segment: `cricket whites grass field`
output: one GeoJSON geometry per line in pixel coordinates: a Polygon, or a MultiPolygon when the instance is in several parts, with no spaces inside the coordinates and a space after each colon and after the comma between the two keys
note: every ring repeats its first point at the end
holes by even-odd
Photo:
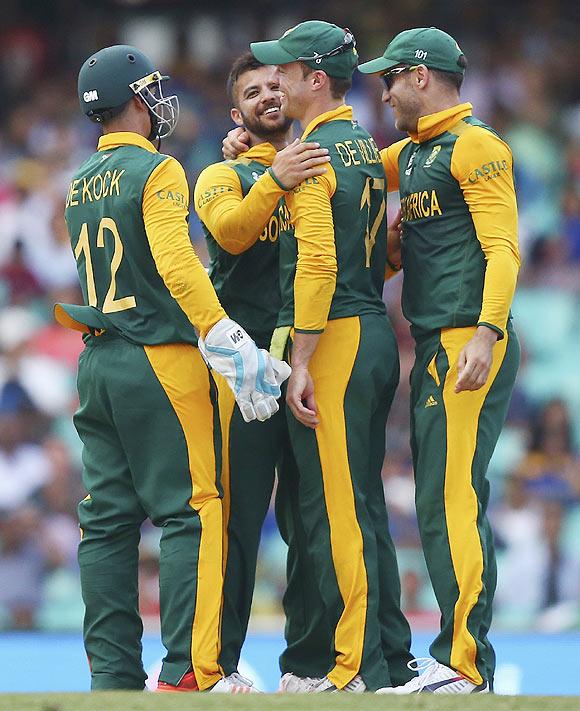
{"type": "Polygon", "coordinates": [[[131,692],[102,692],[90,694],[10,694],[0,695],[0,711],[190,711],[195,709],[213,711],[275,711],[279,710],[296,711],[314,711],[349,710],[376,711],[383,710],[400,711],[576,711],[578,707],[578,697],[547,697],[476,695],[472,696],[425,695],[408,697],[339,694],[305,695],[279,695],[273,694],[255,695],[198,695],[186,693],[162,694],[131,692]]]}

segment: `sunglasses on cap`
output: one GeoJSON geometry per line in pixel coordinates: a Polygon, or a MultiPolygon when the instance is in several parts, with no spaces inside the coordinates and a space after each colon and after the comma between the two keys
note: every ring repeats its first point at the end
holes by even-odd
{"type": "Polygon", "coordinates": [[[380,75],[386,89],[390,91],[394,82],[395,78],[399,75],[405,72],[411,72],[416,70],[420,65],[413,65],[411,66],[402,66],[391,69],[380,75]]]}
{"type": "Polygon", "coordinates": [[[327,52],[321,53],[317,53],[315,52],[313,56],[301,56],[296,58],[297,61],[313,61],[317,64],[321,63],[323,59],[341,54],[347,51],[348,49],[356,47],[356,41],[351,31],[347,27],[344,30],[345,33],[342,44],[335,48],[327,52]]]}

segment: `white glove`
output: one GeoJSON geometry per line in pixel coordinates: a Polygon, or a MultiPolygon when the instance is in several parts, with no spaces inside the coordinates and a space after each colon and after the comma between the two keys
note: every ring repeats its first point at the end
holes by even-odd
{"type": "Polygon", "coordinates": [[[288,364],[270,356],[266,350],[257,348],[256,344],[239,324],[228,318],[224,318],[214,325],[205,338],[199,337],[198,344],[201,355],[209,366],[225,378],[233,392],[245,422],[255,420],[264,421],[273,415],[279,408],[277,401],[281,394],[280,385],[290,376],[291,370],[288,364]]]}

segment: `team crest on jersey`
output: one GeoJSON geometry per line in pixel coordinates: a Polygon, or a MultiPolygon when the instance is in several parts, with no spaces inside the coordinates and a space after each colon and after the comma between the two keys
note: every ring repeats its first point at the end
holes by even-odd
{"type": "Polygon", "coordinates": [[[427,159],[423,167],[427,168],[431,166],[436,159],[438,155],[441,150],[441,145],[436,145],[427,159]]]}
{"type": "Polygon", "coordinates": [[[415,158],[418,149],[414,149],[416,150],[411,154],[405,171],[405,175],[410,176],[413,168],[413,165],[415,158]]]}

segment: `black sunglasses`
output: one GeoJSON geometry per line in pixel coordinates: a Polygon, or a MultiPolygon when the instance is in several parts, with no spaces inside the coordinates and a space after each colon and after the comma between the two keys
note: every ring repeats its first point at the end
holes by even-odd
{"type": "Polygon", "coordinates": [[[396,67],[380,75],[386,89],[390,91],[396,77],[401,74],[408,71],[409,72],[415,71],[420,65],[415,65],[411,66],[406,66],[396,67]]]}
{"type": "Polygon", "coordinates": [[[297,61],[313,61],[319,65],[323,59],[341,54],[347,51],[348,49],[356,47],[356,41],[351,31],[347,27],[344,30],[345,33],[342,44],[332,50],[322,53],[315,52],[313,56],[301,56],[296,58],[297,61]]]}

